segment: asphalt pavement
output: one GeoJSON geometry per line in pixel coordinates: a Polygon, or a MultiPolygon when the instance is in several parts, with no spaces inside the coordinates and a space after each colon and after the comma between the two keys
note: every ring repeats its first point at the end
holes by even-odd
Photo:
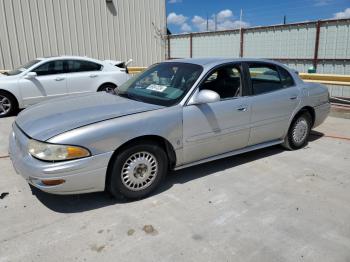
{"type": "Polygon", "coordinates": [[[164,184],[150,197],[135,202],[117,201],[104,192],[74,196],[59,196],[47,194],[32,188],[15,172],[7,155],[7,141],[13,118],[0,119],[0,262],[9,261],[192,261],[319,261],[350,261],[350,120],[331,117],[311,135],[309,144],[303,149],[296,151],[285,151],[280,145],[188,168],[169,174],[164,184]]]}

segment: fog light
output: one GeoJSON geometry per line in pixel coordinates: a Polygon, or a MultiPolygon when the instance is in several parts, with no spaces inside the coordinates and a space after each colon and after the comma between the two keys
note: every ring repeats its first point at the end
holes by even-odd
{"type": "Polygon", "coordinates": [[[56,179],[54,180],[41,180],[42,183],[47,186],[54,186],[62,184],[66,181],[62,179],[56,179]]]}

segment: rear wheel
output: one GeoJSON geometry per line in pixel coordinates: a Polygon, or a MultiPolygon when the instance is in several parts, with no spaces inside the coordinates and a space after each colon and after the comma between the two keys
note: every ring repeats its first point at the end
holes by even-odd
{"type": "Polygon", "coordinates": [[[294,150],[299,149],[303,147],[307,144],[309,137],[311,129],[312,121],[311,115],[307,112],[301,114],[294,118],[288,132],[282,145],[286,148],[290,150],[294,150]]]}
{"type": "Polygon", "coordinates": [[[117,86],[113,84],[109,83],[105,84],[104,84],[98,89],[99,93],[101,90],[101,92],[103,91],[108,93],[115,94],[115,91],[114,90],[117,86]]]}
{"type": "Polygon", "coordinates": [[[167,156],[163,149],[158,145],[150,143],[142,143],[138,144],[132,145],[124,150],[116,156],[112,165],[109,184],[108,187],[112,195],[118,198],[121,195],[127,198],[134,199],[143,198],[155,190],[167,173],[167,156]]]}
{"type": "Polygon", "coordinates": [[[16,99],[10,93],[2,91],[0,91],[0,118],[2,117],[6,117],[12,115],[17,109],[18,108],[16,99]]]}

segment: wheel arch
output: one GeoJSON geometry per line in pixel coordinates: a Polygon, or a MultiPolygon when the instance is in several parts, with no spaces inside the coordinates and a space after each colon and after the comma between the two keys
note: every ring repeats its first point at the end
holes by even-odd
{"type": "Polygon", "coordinates": [[[170,142],[166,139],[165,138],[158,135],[145,135],[143,136],[136,137],[124,143],[115,150],[110,159],[108,163],[106,175],[106,183],[105,181],[106,188],[110,181],[112,167],[113,165],[113,161],[120,152],[125,148],[129,146],[133,145],[137,143],[148,142],[154,143],[158,145],[163,148],[168,158],[168,169],[173,169],[176,163],[176,154],[174,148],[170,142]]]}
{"type": "Polygon", "coordinates": [[[315,119],[316,117],[314,108],[310,106],[305,106],[301,108],[295,115],[292,120],[304,113],[306,112],[309,113],[312,119],[312,125],[311,123],[312,128],[315,122],[315,119]]]}
{"type": "Polygon", "coordinates": [[[100,84],[97,90],[97,91],[101,91],[102,87],[105,85],[112,85],[116,87],[117,87],[119,86],[115,83],[111,82],[102,82],[104,83],[100,84]]]}

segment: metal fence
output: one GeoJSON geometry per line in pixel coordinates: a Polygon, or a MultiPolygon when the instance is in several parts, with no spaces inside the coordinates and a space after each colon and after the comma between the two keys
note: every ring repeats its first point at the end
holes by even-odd
{"type": "Polygon", "coordinates": [[[336,20],[327,20],[281,25],[259,27],[213,32],[207,32],[173,35],[168,36],[168,58],[209,57],[240,57],[263,58],[278,60],[291,67],[301,72],[307,72],[308,68],[312,66],[316,67],[318,73],[337,74],[350,74],[350,19],[338,19],[336,20]]]}

